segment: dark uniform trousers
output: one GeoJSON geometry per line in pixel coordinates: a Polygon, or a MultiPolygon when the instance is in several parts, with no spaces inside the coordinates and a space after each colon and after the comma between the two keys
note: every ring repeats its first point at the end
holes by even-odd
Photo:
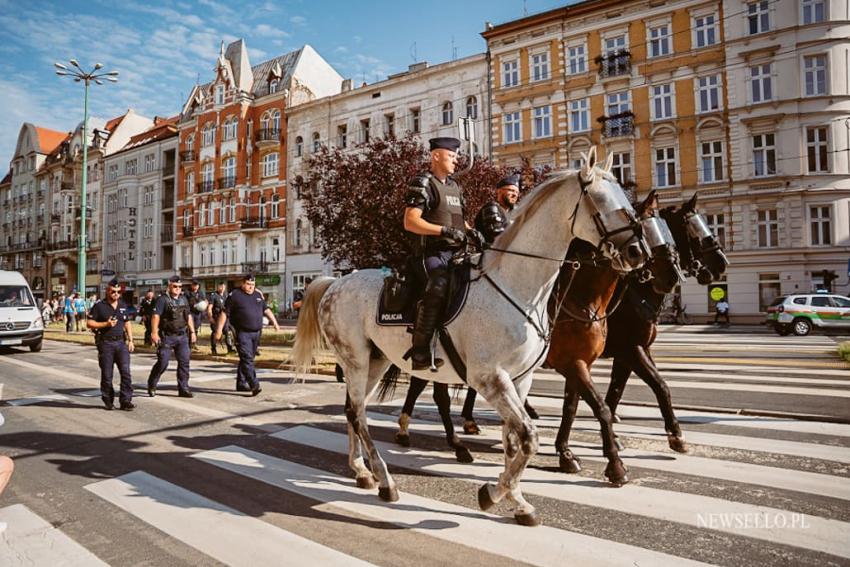
{"type": "MultiPolygon", "coordinates": [[[[222,332],[224,338],[228,353],[232,352],[234,349],[233,335],[234,331],[228,318],[225,322],[222,332]]],[[[218,316],[214,315],[210,325],[211,332],[210,341],[212,350],[216,351],[217,347],[217,343],[214,338],[217,324],[218,316]]]]}
{"type": "Polygon", "coordinates": [[[194,310],[194,306],[190,306],[192,310],[191,312],[191,316],[193,320],[194,327],[197,331],[199,335],[200,333],[202,317],[202,313],[197,312],[194,310]]]}
{"type": "Polygon", "coordinates": [[[143,322],[145,330],[144,337],[144,345],[148,346],[152,344],[152,316],[145,316],[143,322]]]}
{"type": "Polygon", "coordinates": [[[98,360],[101,373],[101,381],[100,388],[104,402],[111,404],[115,396],[113,385],[114,364],[118,365],[120,377],[120,388],[119,399],[121,403],[128,403],[132,400],[133,390],[130,369],[130,352],[122,336],[113,340],[107,339],[100,339],[98,349],[98,360]]]}
{"type": "Polygon", "coordinates": [[[189,375],[190,353],[189,336],[184,332],[180,334],[163,335],[162,339],[157,351],[157,361],[151,370],[148,380],[148,387],[155,388],[161,376],[167,369],[173,348],[178,364],[177,371],[177,379],[179,391],[189,391],[189,375]]]}
{"type": "Polygon", "coordinates": [[[260,331],[236,331],[237,352],[239,357],[239,362],[237,370],[237,387],[243,388],[246,387],[253,389],[258,386],[258,381],[254,364],[254,360],[256,352],[259,347],[260,331]]]}

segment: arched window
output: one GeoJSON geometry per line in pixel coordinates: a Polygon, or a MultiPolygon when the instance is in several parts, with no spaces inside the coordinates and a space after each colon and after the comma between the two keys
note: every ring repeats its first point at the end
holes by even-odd
{"type": "Polygon", "coordinates": [[[275,219],[279,218],[279,204],[280,199],[278,195],[276,194],[272,196],[271,215],[271,219],[275,219]]]}
{"type": "Polygon", "coordinates": [[[224,126],[223,139],[228,140],[235,139],[237,136],[238,118],[234,116],[229,118],[225,121],[224,126]]]}
{"type": "Polygon", "coordinates": [[[280,122],[281,114],[279,110],[275,110],[271,112],[271,123],[270,127],[275,131],[280,132],[280,122]]]}
{"type": "Polygon", "coordinates": [[[454,122],[453,113],[453,105],[451,101],[446,101],[442,106],[442,125],[450,125],[454,122]]]}
{"type": "Polygon", "coordinates": [[[186,194],[191,195],[194,191],[194,172],[188,172],[185,179],[186,187],[186,194]]]}
{"type": "Polygon", "coordinates": [[[259,218],[261,222],[266,218],[266,204],[267,202],[265,197],[260,197],[258,211],[259,218]]]}
{"type": "Polygon", "coordinates": [[[269,81],[269,93],[272,94],[277,92],[279,87],[279,80],[275,78],[269,81]]]}
{"type": "Polygon", "coordinates": [[[466,99],[466,117],[474,119],[477,119],[478,111],[477,97],[471,96],[466,99]]]}
{"type": "Polygon", "coordinates": [[[194,140],[194,134],[189,134],[186,139],[185,143],[186,147],[186,150],[189,151],[193,150],[194,140]]]}
{"type": "Polygon", "coordinates": [[[320,136],[318,132],[314,132],[312,137],[313,143],[312,147],[314,153],[319,151],[319,150],[321,146],[320,136]]]}
{"type": "Polygon", "coordinates": [[[262,130],[266,130],[269,128],[270,116],[269,112],[265,112],[261,117],[260,122],[260,126],[262,130]]]}
{"type": "Polygon", "coordinates": [[[303,153],[303,139],[301,136],[297,136],[295,142],[296,157],[302,157],[303,153]]]}

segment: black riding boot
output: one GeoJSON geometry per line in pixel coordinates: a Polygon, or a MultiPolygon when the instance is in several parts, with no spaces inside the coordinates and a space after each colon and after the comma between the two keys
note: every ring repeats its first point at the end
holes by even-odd
{"type": "MultiPolygon", "coordinates": [[[[423,370],[431,367],[431,341],[435,330],[441,319],[445,306],[445,301],[448,290],[448,276],[445,271],[440,270],[431,273],[420,308],[418,311],[413,333],[412,370],[423,370]]],[[[444,362],[441,358],[435,358],[434,364],[438,369],[444,362]]]]}

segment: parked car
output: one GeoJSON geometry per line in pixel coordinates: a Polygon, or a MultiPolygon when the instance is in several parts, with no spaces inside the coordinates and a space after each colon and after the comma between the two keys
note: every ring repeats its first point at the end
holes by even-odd
{"type": "Polygon", "coordinates": [[[808,335],[815,327],[822,329],[845,329],[850,328],[850,298],[833,294],[819,293],[817,294],[796,294],[777,297],[767,309],[766,324],[772,327],[778,334],[785,336],[791,333],[800,336],[808,335]]]}
{"type": "Polygon", "coordinates": [[[44,324],[41,313],[32,294],[26,279],[18,271],[0,271],[0,347],[11,346],[28,346],[32,352],[39,352],[42,347],[44,324]]]}

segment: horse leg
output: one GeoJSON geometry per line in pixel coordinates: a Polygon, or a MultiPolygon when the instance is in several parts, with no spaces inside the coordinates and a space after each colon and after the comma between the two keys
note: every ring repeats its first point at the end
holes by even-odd
{"type": "Polygon", "coordinates": [[[609,461],[604,473],[612,485],[621,486],[629,481],[627,474],[627,469],[619,456],[618,448],[615,442],[612,424],[612,413],[593,384],[590,371],[584,364],[580,364],[576,376],[579,380],[578,390],[582,398],[590,407],[595,417],[600,422],[600,431],[603,447],[603,453],[609,461]]]}
{"type": "MultiPolygon", "coordinates": [[[[612,415],[613,424],[621,421],[615,412],[624,392],[627,381],[632,371],[632,364],[626,360],[626,356],[619,354],[613,358],[611,376],[609,385],[605,399],[605,403],[608,407],[612,415]]],[[[618,450],[622,451],[624,447],[615,433],[614,440],[618,450]]]]}
{"type": "Polygon", "coordinates": [[[398,421],[399,425],[399,430],[396,435],[396,443],[405,447],[410,447],[409,424],[416,401],[424,390],[428,382],[414,376],[410,376],[410,382],[406,398],[398,421]]]}
{"type": "Polygon", "coordinates": [[[447,443],[455,451],[456,459],[462,463],[470,463],[474,461],[469,451],[461,442],[455,433],[454,427],[451,416],[451,402],[447,384],[439,383],[433,383],[433,398],[437,406],[446,434],[447,443]]]}
{"type": "Polygon", "coordinates": [[[466,396],[461,414],[464,419],[464,424],[463,429],[465,434],[476,435],[480,434],[481,432],[479,427],[475,421],[473,412],[477,394],[476,390],[471,387],[468,387],[466,396]]]}
{"type": "Polygon", "coordinates": [[[482,393],[498,412],[503,422],[503,442],[505,446],[505,468],[495,486],[490,483],[484,484],[478,491],[479,506],[485,510],[506,497],[515,505],[514,513],[516,521],[522,525],[538,525],[540,521],[533,506],[525,500],[519,487],[519,481],[528,463],[539,447],[537,430],[523,408],[523,399],[527,389],[520,395],[507,373],[499,370],[496,375],[491,377],[481,377],[472,381],[473,386],[482,393]]]}
{"type": "Polygon", "coordinates": [[[555,442],[555,447],[559,457],[559,466],[562,471],[568,473],[579,473],[582,469],[580,461],[570,450],[568,444],[570,434],[577,410],[579,395],[576,386],[577,379],[571,371],[576,369],[557,369],[565,377],[565,387],[562,411],[561,421],[555,442]]]}
{"type": "Polygon", "coordinates": [[[351,400],[347,392],[345,404],[345,413],[347,420],[347,431],[349,439],[349,466],[354,472],[358,488],[369,489],[374,489],[376,485],[376,479],[370,470],[366,467],[362,451],[362,445],[355,428],[357,420],[355,412],[352,411],[351,400]]]}
{"type": "Polygon", "coordinates": [[[633,352],[635,373],[653,390],[665,423],[665,428],[670,448],[678,453],[688,453],[687,443],[683,440],[680,426],[673,409],[669,388],[661,376],[649,352],[639,345],[633,352]]]}

